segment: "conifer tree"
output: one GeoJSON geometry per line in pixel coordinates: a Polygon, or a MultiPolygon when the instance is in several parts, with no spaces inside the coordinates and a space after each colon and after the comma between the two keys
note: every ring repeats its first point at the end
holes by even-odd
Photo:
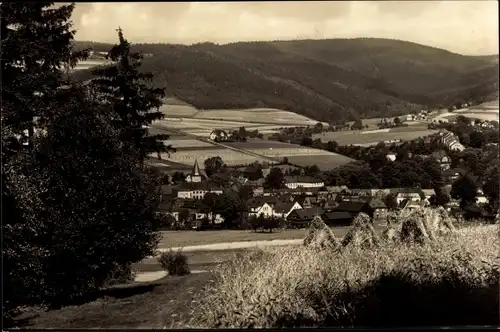
{"type": "Polygon", "coordinates": [[[53,115],[56,109],[50,106],[57,90],[63,83],[64,70],[73,68],[79,59],[85,58],[86,51],[75,52],[72,43],[75,31],[71,29],[72,25],[69,19],[74,8],[73,4],[56,7],[50,2],[2,2],[0,6],[1,43],[2,57],[2,127],[7,128],[11,134],[22,141],[24,146],[31,146],[30,142],[35,132],[34,127],[43,128],[53,115]]]}
{"type": "Polygon", "coordinates": [[[162,103],[162,98],[166,95],[163,88],[154,88],[150,86],[153,77],[151,73],[143,73],[139,71],[143,57],[140,53],[131,51],[130,43],[124,38],[123,31],[119,27],[118,31],[119,43],[109,51],[108,58],[114,61],[112,65],[96,68],[92,73],[94,77],[91,83],[92,90],[99,102],[113,106],[113,111],[110,116],[113,124],[120,132],[120,138],[123,144],[136,148],[139,152],[138,158],[141,163],[149,153],[156,152],[160,157],[160,153],[174,151],[173,147],[164,145],[163,141],[168,139],[169,135],[153,135],[149,136],[147,128],[152,122],[163,118],[163,114],[158,110],[162,103]]]}

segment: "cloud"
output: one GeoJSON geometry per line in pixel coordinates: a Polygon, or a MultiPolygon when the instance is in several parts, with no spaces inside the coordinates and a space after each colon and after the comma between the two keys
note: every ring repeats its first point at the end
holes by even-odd
{"type": "Polygon", "coordinates": [[[260,2],[201,2],[139,3],[130,2],[114,3],[77,3],[73,16],[77,39],[110,42],[115,42],[117,38],[115,29],[119,26],[123,28],[127,38],[132,42],[190,43],[208,41],[220,43],[239,41],[309,38],[341,38],[364,37],[392,38],[411,41],[437,47],[464,54],[489,54],[498,53],[498,2],[493,0],[485,1],[342,1],[260,2]]]}

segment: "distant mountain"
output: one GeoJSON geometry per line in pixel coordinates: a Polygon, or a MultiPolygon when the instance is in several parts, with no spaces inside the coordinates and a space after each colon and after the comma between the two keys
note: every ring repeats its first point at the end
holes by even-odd
{"type": "MultiPolygon", "coordinates": [[[[220,45],[204,43],[189,46],[165,44],[138,44],[133,46],[136,50],[151,55],[143,60],[143,69],[154,73],[156,86],[166,87],[168,93],[200,109],[272,107],[292,111],[318,120],[334,122],[371,117],[400,115],[424,107],[446,106],[472,99],[481,100],[498,91],[498,61],[494,61],[494,56],[466,56],[452,53],[444,50],[404,41],[366,38],[358,39],[306,40],[265,42],[245,42],[220,45]]],[[[112,45],[87,42],[76,42],[77,48],[91,48],[96,51],[107,51],[112,45]]],[[[74,74],[81,80],[90,78],[89,71],[83,70],[74,74]]]]}

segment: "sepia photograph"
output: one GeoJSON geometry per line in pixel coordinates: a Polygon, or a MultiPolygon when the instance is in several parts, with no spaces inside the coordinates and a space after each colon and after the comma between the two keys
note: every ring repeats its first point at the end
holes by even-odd
{"type": "Polygon", "coordinates": [[[117,329],[314,328],[484,328],[500,326],[499,31],[498,1],[490,0],[402,1],[64,2],[0,2],[1,94],[2,329],[117,329]]]}

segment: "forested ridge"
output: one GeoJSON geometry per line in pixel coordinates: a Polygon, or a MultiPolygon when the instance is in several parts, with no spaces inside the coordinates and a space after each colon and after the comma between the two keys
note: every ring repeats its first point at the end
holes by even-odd
{"type": "MultiPolygon", "coordinates": [[[[498,90],[498,56],[464,56],[439,49],[403,41],[383,39],[366,38],[357,39],[304,40],[265,42],[243,42],[221,45],[202,43],[188,46],[168,44],[137,44],[133,46],[135,50],[152,56],[144,58],[143,69],[154,74],[154,85],[167,88],[167,94],[174,95],[200,109],[270,107],[288,110],[320,120],[333,122],[363,118],[405,114],[412,110],[427,107],[446,107],[473,100],[479,102],[490,99],[498,90]]],[[[91,48],[97,51],[107,51],[111,45],[89,42],[76,42],[77,48],[91,48]]],[[[81,79],[86,79],[90,73],[83,70],[75,75],[81,79]]]]}

